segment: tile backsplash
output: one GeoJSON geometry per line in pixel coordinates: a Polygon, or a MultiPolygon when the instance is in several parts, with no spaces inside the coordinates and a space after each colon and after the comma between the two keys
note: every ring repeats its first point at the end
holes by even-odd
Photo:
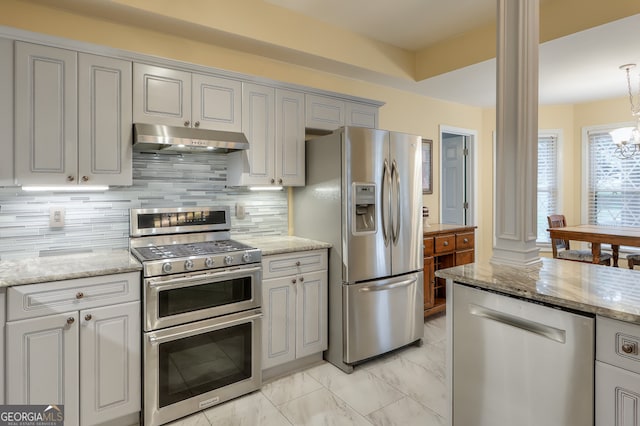
{"type": "Polygon", "coordinates": [[[38,193],[28,193],[14,187],[0,188],[0,259],[18,258],[127,248],[129,235],[129,209],[162,207],[218,205],[229,205],[232,216],[232,236],[245,235],[286,235],[288,231],[288,207],[286,190],[273,192],[251,192],[244,188],[226,188],[227,158],[225,154],[156,155],[149,153],[133,153],[133,185],[129,187],[112,187],[107,191],[95,193],[44,192],[38,193]],[[65,207],[65,226],[57,229],[48,227],[50,207],[65,207]],[[241,220],[235,217],[235,203],[244,203],[246,216],[241,220]]]}

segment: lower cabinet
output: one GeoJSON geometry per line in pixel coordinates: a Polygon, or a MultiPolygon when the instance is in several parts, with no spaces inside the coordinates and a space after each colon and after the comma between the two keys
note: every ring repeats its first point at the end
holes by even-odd
{"type": "Polygon", "coordinates": [[[328,289],[327,266],[327,252],[325,249],[269,256],[263,257],[263,309],[264,313],[263,328],[262,366],[264,370],[315,354],[318,354],[327,349],[327,293],[328,289]]]}
{"type": "Polygon", "coordinates": [[[140,329],[139,273],[133,273],[21,286],[9,288],[7,296],[9,309],[6,327],[6,404],[64,404],[65,426],[79,425],[86,426],[124,419],[128,422],[139,413],[141,406],[140,329]],[[32,315],[36,317],[23,319],[12,319],[32,315]]]}

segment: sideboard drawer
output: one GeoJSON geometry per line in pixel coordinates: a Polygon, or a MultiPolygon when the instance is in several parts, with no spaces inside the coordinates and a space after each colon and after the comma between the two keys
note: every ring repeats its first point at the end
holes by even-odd
{"type": "Polygon", "coordinates": [[[455,266],[468,264],[474,262],[474,250],[472,249],[473,250],[457,251],[455,254],[455,266]]]}
{"type": "Polygon", "coordinates": [[[435,246],[434,253],[439,254],[452,252],[455,250],[455,246],[456,238],[454,234],[448,235],[436,236],[434,246],[435,246]]]}
{"type": "Polygon", "coordinates": [[[596,320],[596,359],[607,363],[636,373],[640,373],[640,326],[638,325],[616,320],[598,316],[596,320]]]}
{"type": "Polygon", "coordinates": [[[456,250],[466,250],[474,248],[474,238],[475,232],[469,233],[456,234],[456,250]]]}
{"type": "Polygon", "coordinates": [[[424,238],[423,241],[423,255],[426,256],[432,256],[434,253],[434,238],[424,238]]]}

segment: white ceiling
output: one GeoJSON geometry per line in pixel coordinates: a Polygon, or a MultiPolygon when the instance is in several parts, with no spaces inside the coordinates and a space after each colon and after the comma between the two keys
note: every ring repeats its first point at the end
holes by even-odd
{"type": "MultiPolygon", "coordinates": [[[[496,0],[393,0],[265,0],[270,3],[287,8],[333,25],[409,50],[416,50],[464,32],[466,28],[473,28],[494,22],[496,15],[496,0]]],[[[627,93],[625,76],[618,66],[628,63],[640,63],[640,14],[541,44],[539,64],[539,104],[556,104],[577,103],[623,96],[627,93]]],[[[495,106],[495,60],[490,60],[415,83],[399,82],[388,82],[393,86],[439,99],[481,107],[495,106]]]]}

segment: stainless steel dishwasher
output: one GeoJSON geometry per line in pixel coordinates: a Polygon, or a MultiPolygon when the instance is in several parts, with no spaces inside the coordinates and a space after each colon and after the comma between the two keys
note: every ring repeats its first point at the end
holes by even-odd
{"type": "Polygon", "coordinates": [[[452,358],[451,370],[452,426],[594,426],[594,318],[587,316],[455,283],[453,287],[451,329],[453,336],[450,349],[452,358]]]}

